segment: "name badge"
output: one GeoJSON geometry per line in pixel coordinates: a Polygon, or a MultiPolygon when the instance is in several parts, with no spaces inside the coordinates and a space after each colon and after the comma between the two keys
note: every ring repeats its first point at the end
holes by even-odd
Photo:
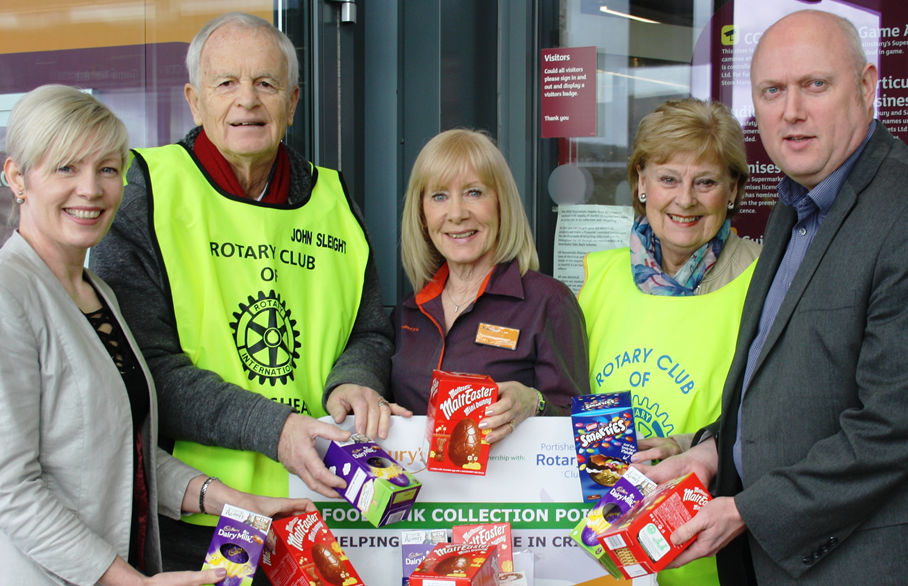
{"type": "Polygon", "coordinates": [[[516,349],[519,333],[519,329],[511,328],[485,323],[480,323],[478,327],[476,336],[475,343],[497,347],[512,350],[516,349]]]}

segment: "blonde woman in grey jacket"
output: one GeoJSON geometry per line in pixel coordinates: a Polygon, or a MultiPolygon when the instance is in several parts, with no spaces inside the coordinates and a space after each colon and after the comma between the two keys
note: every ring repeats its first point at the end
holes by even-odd
{"type": "Polygon", "coordinates": [[[183,513],[207,512],[218,515],[225,502],[273,516],[311,509],[307,499],[273,499],[242,493],[196,471],[157,448],[156,400],[152,379],[109,287],[84,267],[86,253],[107,231],[122,197],[123,173],[127,159],[127,134],[124,124],[93,97],[72,88],[54,85],[35,89],[16,103],[9,121],[4,172],[17,203],[18,229],[0,250],[0,336],[5,340],[0,364],[0,562],[6,582],[26,584],[207,584],[223,579],[224,569],[159,574],[161,567],[157,512],[176,518],[183,513]]]}

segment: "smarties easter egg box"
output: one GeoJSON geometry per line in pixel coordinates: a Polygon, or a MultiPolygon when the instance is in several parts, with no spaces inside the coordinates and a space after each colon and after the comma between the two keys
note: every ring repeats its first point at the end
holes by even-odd
{"type": "Polygon", "coordinates": [[[485,440],[486,432],[477,426],[485,416],[485,408],[497,401],[498,385],[489,377],[485,375],[458,373],[434,370],[427,410],[426,444],[427,470],[479,475],[485,475],[487,466],[490,446],[485,440]]]}
{"type": "Polygon", "coordinates": [[[324,456],[324,461],[327,468],[346,481],[346,488],[336,490],[340,495],[361,512],[362,516],[375,527],[389,525],[406,519],[415,501],[422,484],[394,460],[378,445],[365,436],[354,433],[346,442],[331,442],[324,456]]]}
{"type": "Polygon", "coordinates": [[[268,579],[275,585],[290,586],[309,586],[313,584],[320,584],[326,586],[360,586],[364,584],[317,510],[299,515],[275,520],[268,536],[267,547],[262,557],[262,566],[268,579]]]}
{"type": "Polygon", "coordinates": [[[689,474],[660,485],[631,510],[620,517],[597,537],[625,578],[631,579],[660,571],[694,541],[692,539],[678,546],[671,543],[670,536],[677,528],[688,521],[712,498],[694,474],[689,474]]]}
{"type": "Polygon", "coordinates": [[[572,398],[572,421],[582,493],[585,501],[590,502],[599,500],[627,469],[630,458],[637,450],[630,391],[577,396],[572,398]]]}
{"type": "Polygon", "coordinates": [[[631,466],[627,471],[608,491],[586,515],[570,532],[570,537],[593,557],[615,578],[622,578],[620,571],[608,554],[598,538],[611,524],[641,501],[645,496],[656,489],[656,483],[631,466]]]}
{"type": "Polygon", "coordinates": [[[222,586],[246,586],[251,584],[262,553],[272,520],[266,516],[251,512],[225,503],[214,533],[202,569],[222,567],[226,569],[228,575],[218,584],[222,586]]]}
{"type": "Polygon", "coordinates": [[[497,546],[478,544],[456,543],[447,543],[437,545],[410,576],[410,586],[496,586],[497,563],[496,558],[497,546]]]}

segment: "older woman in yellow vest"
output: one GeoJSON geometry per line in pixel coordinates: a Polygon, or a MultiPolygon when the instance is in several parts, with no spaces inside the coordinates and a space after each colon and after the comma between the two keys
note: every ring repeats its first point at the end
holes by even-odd
{"type": "MultiPolygon", "coordinates": [[[[732,357],[745,295],[760,248],[755,242],[739,238],[730,227],[730,219],[744,195],[744,186],[749,176],[741,127],[725,106],[692,99],[665,102],[640,122],[627,170],[636,214],[628,248],[591,253],[584,259],[586,278],[579,295],[589,337],[591,390],[595,393],[631,390],[641,449],[633,461],[668,457],[688,448],[694,432],[719,416],[723,383],[732,357]]],[[[709,558],[683,568],[660,573],[659,584],[718,584],[714,560],[709,558]]]]}

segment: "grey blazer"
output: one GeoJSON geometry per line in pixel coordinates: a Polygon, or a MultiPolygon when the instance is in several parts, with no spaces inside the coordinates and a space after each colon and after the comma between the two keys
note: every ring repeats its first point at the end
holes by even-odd
{"type": "MultiPolygon", "coordinates": [[[[15,232],[0,250],[0,336],[4,341],[0,360],[0,577],[5,584],[94,584],[119,554],[125,559],[129,552],[133,480],[133,440],[130,404],[122,379],[95,331],[45,263],[19,234],[15,232]]],[[[157,512],[178,518],[183,495],[190,479],[199,473],[156,448],[156,400],[152,380],[108,286],[87,270],[86,274],[114,312],[144,370],[150,393],[150,413],[143,428],[143,445],[151,500],[146,556],[149,571],[160,571],[160,551],[157,526],[157,512]]]]}
{"type": "Polygon", "coordinates": [[[785,250],[797,214],[781,202],[775,206],[765,233],[764,247],[746,298],[736,351],[724,391],[722,414],[717,428],[719,461],[716,490],[719,495],[732,495],[748,529],[745,535],[724,549],[717,558],[723,584],[746,584],[747,555],[760,584],[901,584],[908,572],[908,360],[908,148],[879,124],[856,163],[809,248],[772,325],[741,408],[743,487],[731,460],[743,377],[750,342],[756,334],[764,299],[785,250]]]}

